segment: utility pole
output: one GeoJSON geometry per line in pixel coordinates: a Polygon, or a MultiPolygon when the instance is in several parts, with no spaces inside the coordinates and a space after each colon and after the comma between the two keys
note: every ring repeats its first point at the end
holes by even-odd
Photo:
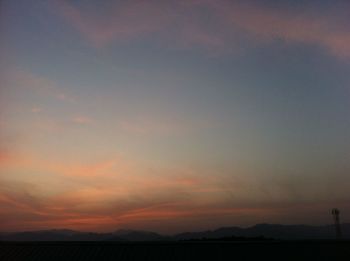
{"type": "Polygon", "coordinates": [[[334,221],[336,235],[336,239],[338,239],[338,240],[342,238],[340,223],[340,213],[339,209],[335,208],[333,209],[332,210],[332,214],[334,221]]]}

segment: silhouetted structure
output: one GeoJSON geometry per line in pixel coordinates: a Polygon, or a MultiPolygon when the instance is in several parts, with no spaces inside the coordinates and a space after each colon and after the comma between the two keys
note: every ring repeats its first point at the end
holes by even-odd
{"type": "Polygon", "coordinates": [[[339,219],[340,212],[337,208],[333,208],[335,209],[332,209],[332,213],[334,221],[335,229],[336,233],[336,237],[337,239],[341,239],[342,238],[340,224],[340,217],[339,219]]]}

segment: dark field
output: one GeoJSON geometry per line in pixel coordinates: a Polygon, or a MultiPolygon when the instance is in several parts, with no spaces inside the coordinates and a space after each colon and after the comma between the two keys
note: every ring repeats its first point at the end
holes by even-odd
{"type": "Polygon", "coordinates": [[[262,242],[229,242],[194,241],[190,242],[145,242],[127,243],[105,242],[0,242],[0,260],[80,260],[190,260],[244,260],[252,258],[262,260],[350,260],[350,241],[284,241],[262,242]]]}

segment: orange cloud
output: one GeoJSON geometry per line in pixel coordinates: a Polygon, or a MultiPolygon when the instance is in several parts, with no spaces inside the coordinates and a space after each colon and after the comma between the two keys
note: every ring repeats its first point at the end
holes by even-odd
{"type": "MultiPolygon", "coordinates": [[[[321,212],[331,207],[334,202],[330,201],[319,203],[301,201],[297,202],[289,202],[288,206],[283,202],[263,202],[252,204],[248,202],[238,204],[217,200],[213,202],[200,202],[190,197],[179,197],[173,193],[169,196],[164,192],[170,188],[165,187],[163,191],[153,197],[146,191],[155,189],[151,188],[130,192],[135,196],[140,196],[133,200],[128,197],[128,193],[119,193],[116,184],[99,188],[89,187],[83,187],[72,191],[44,197],[31,185],[26,183],[18,183],[14,184],[2,182],[0,188],[0,207],[1,230],[13,230],[61,228],[96,231],[112,231],[121,227],[138,228],[148,228],[152,225],[159,231],[160,227],[181,222],[181,226],[196,229],[202,225],[208,227],[217,227],[221,225],[252,224],[267,221],[273,222],[302,219],[306,213],[321,212]]],[[[346,200],[340,201],[336,204],[344,207],[348,205],[346,200]]],[[[170,228],[164,228],[164,231],[171,232],[170,228]]]]}
{"type": "Polygon", "coordinates": [[[8,229],[16,230],[21,229],[37,229],[58,228],[62,227],[67,228],[88,230],[105,229],[112,230],[122,226],[126,226],[130,227],[144,225],[151,221],[155,221],[172,222],[180,218],[184,219],[188,218],[219,217],[223,215],[230,214],[241,213],[242,211],[255,212],[261,210],[249,209],[243,209],[209,206],[198,206],[189,201],[179,201],[173,200],[162,203],[156,203],[149,201],[140,202],[136,205],[128,204],[125,209],[116,207],[110,204],[104,204],[101,202],[97,205],[90,203],[94,201],[94,196],[101,196],[100,192],[91,194],[91,192],[80,194],[79,197],[72,201],[77,195],[69,195],[65,198],[59,197],[53,197],[41,200],[40,204],[32,204],[36,202],[36,196],[32,194],[33,200],[29,200],[26,194],[12,192],[12,197],[0,192],[0,202],[3,207],[0,211],[2,215],[2,224],[8,229]],[[89,203],[88,208],[84,207],[84,203],[89,203]]]}
{"type": "Polygon", "coordinates": [[[104,176],[114,174],[118,174],[120,170],[125,170],[128,168],[121,163],[119,159],[115,158],[116,159],[104,160],[93,163],[89,163],[71,162],[73,163],[47,160],[40,160],[36,158],[32,158],[31,166],[35,168],[42,169],[42,170],[61,175],[75,177],[93,177],[104,176]],[[115,167],[119,170],[117,172],[115,167]]]}
{"type": "MultiPolygon", "coordinates": [[[[195,228],[201,224],[207,226],[214,226],[238,224],[252,224],[267,220],[271,222],[278,221],[281,216],[287,221],[298,215],[294,213],[308,213],[315,209],[326,209],[335,202],[342,202],[338,197],[318,205],[306,194],[300,199],[295,199],[284,186],[282,194],[277,183],[264,184],[265,189],[271,190],[271,196],[266,196],[259,188],[261,182],[250,180],[240,174],[240,179],[230,182],[211,170],[178,166],[159,167],[150,163],[116,157],[109,157],[92,163],[52,161],[32,154],[13,157],[0,166],[1,173],[12,172],[11,176],[0,175],[0,230],[44,229],[61,227],[93,231],[112,230],[122,227],[145,228],[152,226],[157,229],[164,225],[164,231],[168,231],[166,224],[181,224],[185,226],[195,228]],[[36,179],[36,186],[24,181],[36,179]],[[35,173],[44,173],[39,179],[35,173]],[[20,175],[16,176],[16,169],[20,169],[20,175]],[[227,198],[228,190],[233,193],[227,198]],[[224,182],[226,186],[221,186],[219,182],[224,182]]],[[[308,193],[320,195],[322,190],[308,187],[308,193]]],[[[339,190],[340,186],[332,185],[339,190]]]]}
{"type": "Polygon", "coordinates": [[[1,164],[8,161],[10,158],[10,156],[7,152],[3,151],[0,150],[0,162],[1,164]]]}

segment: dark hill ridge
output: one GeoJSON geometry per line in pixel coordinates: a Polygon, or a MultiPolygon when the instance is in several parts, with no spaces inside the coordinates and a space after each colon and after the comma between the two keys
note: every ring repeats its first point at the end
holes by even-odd
{"type": "MultiPolygon", "coordinates": [[[[154,232],[130,230],[120,230],[110,233],[103,233],[85,232],[63,229],[9,233],[0,233],[0,240],[5,241],[118,241],[122,242],[149,241],[175,241],[184,240],[207,239],[233,238],[256,238],[261,237],[279,239],[297,240],[310,239],[335,239],[335,233],[333,225],[318,226],[296,225],[259,224],[254,226],[246,228],[234,227],[225,227],[210,231],[181,233],[173,236],[165,236],[154,232]]],[[[350,223],[341,225],[344,240],[345,239],[350,239],[350,223]]]]}
{"type": "MultiPolygon", "coordinates": [[[[223,238],[232,236],[241,237],[256,237],[263,236],[267,238],[283,239],[287,239],[291,240],[296,239],[334,239],[335,235],[334,226],[332,225],[319,226],[297,225],[286,225],[264,224],[258,224],[251,227],[246,228],[234,227],[226,227],[217,229],[212,231],[196,232],[192,232],[182,233],[174,236],[175,239],[180,240],[196,239],[207,238],[223,238]]],[[[350,239],[350,223],[342,224],[343,238],[350,239]]]]}
{"type": "Polygon", "coordinates": [[[113,233],[113,237],[106,239],[112,241],[116,241],[115,238],[121,238],[127,241],[163,241],[171,239],[171,237],[165,236],[159,234],[154,232],[145,231],[127,230],[123,230],[123,229],[117,231],[113,233]]]}

